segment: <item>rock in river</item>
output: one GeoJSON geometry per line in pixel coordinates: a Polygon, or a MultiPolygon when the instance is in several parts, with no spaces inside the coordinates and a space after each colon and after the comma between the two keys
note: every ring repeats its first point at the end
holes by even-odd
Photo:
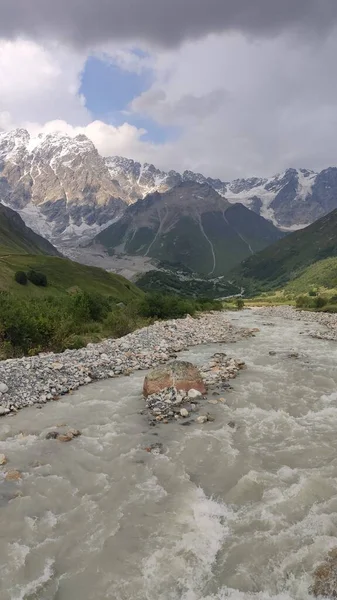
{"type": "Polygon", "coordinates": [[[337,598],[337,547],[329,552],[326,561],[319,566],[314,573],[314,583],[310,589],[310,593],[317,597],[337,598]]]}
{"type": "Polygon", "coordinates": [[[178,390],[188,392],[192,389],[198,391],[202,394],[206,394],[206,388],[199,370],[191,363],[183,361],[173,361],[173,362],[154,369],[145,377],[143,391],[144,396],[147,397],[150,395],[155,394],[166,388],[174,387],[178,390]]]}

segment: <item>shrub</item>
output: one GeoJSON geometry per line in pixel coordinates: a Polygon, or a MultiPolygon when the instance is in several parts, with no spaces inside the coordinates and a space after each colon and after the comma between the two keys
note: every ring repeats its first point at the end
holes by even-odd
{"type": "Polygon", "coordinates": [[[145,298],[141,302],[139,306],[139,312],[141,316],[148,318],[168,319],[173,317],[173,319],[182,317],[187,314],[194,315],[196,311],[196,301],[184,299],[174,296],[166,296],[159,293],[154,293],[152,294],[147,294],[145,298]]]}
{"type": "Polygon", "coordinates": [[[313,290],[310,290],[309,292],[309,296],[314,297],[318,296],[317,295],[317,291],[313,290]]]}
{"type": "Polygon", "coordinates": [[[14,278],[17,283],[21,285],[26,285],[28,281],[28,279],[26,273],[22,271],[17,271],[15,274],[14,278]]]}
{"type": "Polygon", "coordinates": [[[30,270],[27,274],[27,276],[28,280],[32,283],[37,286],[46,287],[47,285],[47,279],[46,275],[40,272],[34,270],[30,270]]]}
{"type": "Polygon", "coordinates": [[[244,300],[241,298],[237,298],[236,303],[237,308],[238,310],[242,310],[244,307],[244,300]]]}
{"type": "Polygon", "coordinates": [[[321,296],[317,296],[314,300],[314,307],[317,308],[322,308],[327,304],[328,300],[325,298],[321,296]]]}

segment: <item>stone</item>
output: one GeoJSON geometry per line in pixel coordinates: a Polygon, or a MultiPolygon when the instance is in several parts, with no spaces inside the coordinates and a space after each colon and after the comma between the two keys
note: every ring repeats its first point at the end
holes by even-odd
{"type": "Polygon", "coordinates": [[[228,421],[228,426],[233,429],[237,426],[236,425],[234,421],[230,421],[229,423],[228,421]]]}
{"type": "Polygon", "coordinates": [[[51,431],[46,434],[46,438],[44,438],[48,440],[53,439],[57,439],[59,436],[60,435],[59,432],[55,431],[51,431]]]}
{"type": "Polygon", "coordinates": [[[292,352],[287,355],[289,357],[287,358],[291,358],[298,359],[299,357],[299,353],[295,352],[292,352]]]}
{"type": "Polygon", "coordinates": [[[0,454],[0,466],[5,465],[7,463],[7,459],[5,455],[4,454],[0,454]]]}
{"type": "Polygon", "coordinates": [[[326,561],[317,568],[314,573],[314,582],[309,591],[313,595],[317,597],[337,598],[337,547],[329,552],[326,561]]]}
{"type": "Polygon", "coordinates": [[[216,405],[218,404],[218,400],[216,399],[209,399],[208,402],[209,404],[216,405]]]}
{"type": "Polygon", "coordinates": [[[66,434],[59,434],[57,437],[58,441],[63,442],[68,442],[72,440],[74,436],[68,433],[66,434]]]}
{"type": "Polygon", "coordinates": [[[145,448],[146,452],[157,454],[162,454],[164,451],[163,444],[159,442],[157,442],[150,445],[150,446],[145,448]]]}
{"type": "Polygon", "coordinates": [[[201,392],[195,389],[190,389],[188,392],[188,397],[191,399],[195,399],[202,396],[201,392]]]}
{"type": "Polygon", "coordinates": [[[208,421],[208,417],[206,415],[202,415],[197,417],[196,422],[199,424],[203,424],[207,422],[208,421]]]}
{"type": "Polygon", "coordinates": [[[182,408],[180,411],[180,415],[185,418],[189,416],[189,413],[187,409],[186,408],[182,408]]]}
{"type": "Polygon", "coordinates": [[[271,356],[275,356],[277,354],[276,351],[269,351],[269,355],[271,356]]]}
{"type": "Polygon", "coordinates": [[[21,472],[17,470],[14,470],[6,472],[5,477],[6,481],[17,481],[21,479],[22,477],[21,472]]]}
{"type": "Polygon", "coordinates": [[[60,370],[64,367],[63,363],[58,362],[54,362],[53,364],[52,362],[52,368],[55,370],[60,370]]]}
{"type": "Polygon", "coordinates": [[[1,394],[7,393],[9,389],[7,385],[5,383],[1,382],[0,383],[0,390],[1,394]]]}
{"type": "Polygon", "coordinates": [[[78,437],[82,435],[81,431],[77,429],[71,428],[67,433],[73,436],[74,437],[78,437]]]}
{"type": "Polygon", "coordinates": [[[10,409],[8,409],[8,408],[1,405],[0,406],[0,416],[4,416],[10,413],[10,409]]]}
{"type": "Polygon", "coordinates": [[[143,393],[145,397],[157,393],[166,388],[174,387],[178,390],[188,392],[193,389],[198,391],[202,394],[206,393],[206,388],[199,370],[191,363],[183,361],[174,361],[171,363],[154,369],[145,377],[143,389],[143,393]]]}

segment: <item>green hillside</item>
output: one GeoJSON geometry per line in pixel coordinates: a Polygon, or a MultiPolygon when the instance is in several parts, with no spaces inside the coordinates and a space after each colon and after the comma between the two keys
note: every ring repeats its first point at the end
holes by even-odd
{"type": "Polygon", "coordinates": [[[60,254],[54,246],[45,239],[34,232],[26,226],[19,214],[4,205],[0,204],[0,255],[15,254],[45,254],[49,255],[60,256],[60,254]]]}
{"type": "Polygon", "coordinates": [[[64,258],[39,255],[35,256],[27,255],[0,256],[0,290],[13,292],[23,297],[36,297],[48,295],[61,295],[67,293],[73,289],[79,288],[83,291],[97,293],[107,296],[111,296],[117,300],[123,301],[132,299],[141,296],[142,292],[133,284],[121,276],[109,273],[103,269],[83,265],[64,258]],[[48,282],[48,287],[36,286],[29,282],[24,287],[15,282],[14,275],[16,271],[27,271],[31,269],[41,272],[46,275],[48,282]]]}
{"type": "Polygon", "coordinates": [[[337,210],[335,210],[304,229],[294,232],[260,252],[243,261],[239,267],[232,272],[233,279],[238,283],[242,283],[248,293],[281,288],[301,277],[303,282],[312,278],[321,279],[329,283],[329,277],[333,276],[333,263],[325,263],[325,259],[337,257],[337,210]],[[307,270],[312,265],[311,269],[307,270]]]}
{"type": "Polygon", "coordinates": [[[319,289],[323,288],[328,289],[337,289],[337,257],[333,257],[324,260],[318,261],[306,268],[302,274],[286,286],[286,290],[296,293],[304,293],[312,289],[319,289]]]}

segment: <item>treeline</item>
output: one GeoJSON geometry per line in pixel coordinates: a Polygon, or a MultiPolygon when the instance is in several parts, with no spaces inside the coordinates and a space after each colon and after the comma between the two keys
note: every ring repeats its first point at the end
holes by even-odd
{"type": "Polygon", "coordinates": [[[11,293],[0,291],[0,358],[6,358],[27,355],[34,355],[43,351],[62,351],[68,348],[81,348],[91,341],[98,341],[105,337],[120,337],[129,333],[158,319],[180,318],[188,314],[193,316],[199,311],[222,310],[222,303],[207,299],[195,300],[163,295],[158,293],[150,293],[125,305],[113,298],[94,293],[78,291],[77,293],[61,296],[47,295],[43,297],[22,299],[11,293]]]}

